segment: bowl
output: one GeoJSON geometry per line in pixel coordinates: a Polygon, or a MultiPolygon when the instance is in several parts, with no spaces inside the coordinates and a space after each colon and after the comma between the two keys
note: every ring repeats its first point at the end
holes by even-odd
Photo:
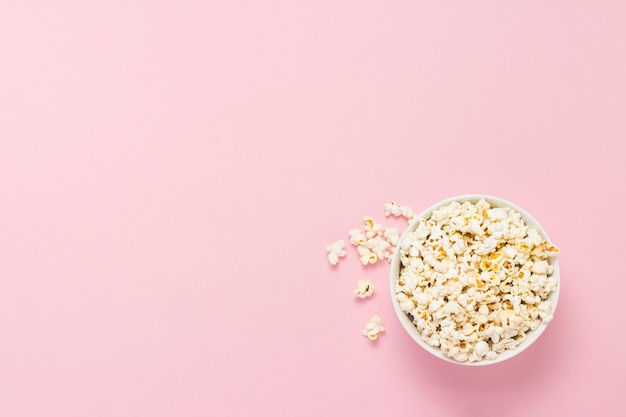
{"type": "MultiPolygon", "coordinates": [[[[424,340],[409,314],[402,310],[400,303],[396,296],[396,283],[402,268],[401,260],[402,244],[409,234],[416,230],[421,219],[429,219],[434,211],[455,201],[461,203],[468,201],[474,204],[483,199],[493,207],[511,208],[519,213],[527,226],[538,231],[542,239],[551,242],[548,235],[544,229],[532,215],[522,208],[511,202],[498,197],[479,194],[469,194],[454,197],[438,202],[418,215],[416,215],[402,235],[397,248],[392,258],[390,272],[390,283],[392,302],[398,318],[406,331],[418,345],[437,358],[456,364],[468,366],[481,366],[495,364],[508,360],[521,353],[536,341],[545,330],[550,321],[541,321],[538,327],[525,333],[526,337],[519,345],[514,348],[504,350],[491,360],[485,358],[473,362],[467,361],[460,362],[444,354],[440,347],[432,346],[424,340]]],[[[548,262],[553,268],[551,276],[556,280],[556,286],[545,300],[551,304],[551,311],[553,315],[556,309],[560,290],[560,273],[557,257],[549,257],[548,262]]],[[[466,291],[466,286],[462,291],[466,291]]]]}

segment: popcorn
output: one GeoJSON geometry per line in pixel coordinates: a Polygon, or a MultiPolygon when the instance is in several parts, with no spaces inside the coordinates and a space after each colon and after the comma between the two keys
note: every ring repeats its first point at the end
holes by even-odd
{"type": "Polygon", "coordinates": [[[390,243],[381,236],[377,235],[367,241],[366,245],[376,256],[379,259],[387,258],[390,254],[386,251],[390,247],[390,243]]]}
{"type": "Polygon", "coordinates": [[[383,235],[386,240],[393,246],[397,246],[398,243],[400,238],[400,230],[394,227],[386,227],[383,231],[383,235]]]}
{"type": "Polygon", "coordinates": [[[419,306],[425,306],[429,304],[432,300],[432,296],[430,294],[423,292],[417,294],[413,296],[415,300],[419,306]]]}
{"type": "Polygon", "coordinates": [[[405,217],[407,220],[411,221],[415,215],[413,211],[410,207],[406,206],[401,206],[400,209],[401,216],[405,217]]]}
{"type": "Polygon", "coordinates": [[[397,205],[394,201],[390,201],[392,202],[385,203],[384,207],[385,211],[385,216],[391,216],[389,215],[400,216],[401,214],[401,210],[399,205],[397,205]]]}
{"type": "Polygon", "coordinates": [[[349,240],[351,244],[356,245],[364,245],[367,239],[360,229],[351,229],[349,232],[349,240]]]}
{"type": "Polygon", "coordinates": [[[547,302],[545,301],[540,303],[537,307],[539,312],[539,316],[543,319],[544,322],[548,322],[552,320],[553,316],[552,315],[552,306],[547,302]]]}
{"type": "Polygon", "coordinates": [[[392,201],[385,204],[384,209],[385,207],[385,216],[387,217],[391,215],[397,217],[401,216],[405,218],[410,221],[414,218],[414,211],[410,207],[406,206],[400,206],[393,201],[392,201]]]}
{"type": "Polygon", "coordinates": [[[383,226],[378,223],[372,218],[368,216],[365,216],[363,220],[365,225],[366,236],[371,237],[375,236],[377,234],[383,230],[383,226]],[[369,232],[370,236],[367,236],[369,232]]]}
{"type": "Polygon", "coordinates": [[[357,284],[357,288],[354,291],[355,296],[362,299],[365,298],[369,297],[373,294],[374,288],[373,284],[372,284],[371,280],[359,280],[357,284]]]}
{"type": "Polygon", "coordinates": [[[340,257],[344,257],[346,255],[346,251],[344,249],[345,244],[344,240],[339,240],[326,246],[326,249],[328,253],[328,260],[331,265],[336,265],[338,262],[340,257]]]}
{"type": "Polygon", "coordinates": [[[532,272],[536,274],[547,274],[549,266],[548,262],[544,260],[542,260],[534,263],[532,267],[532,272]]]}
{"type": "Polygon", "coordinates": [[[372,252],[367,246],[358,246],[357,249],[361,263],[364,265],[376,263],[378,259],[377,255],[372,252]]]}
{"type": "Polygon", "coordinates": [[[507,217],[507,210],[504,208],[493,208],[487,210],[487,218],[492,221],[504,221],[507,217]]]}
{"type": "Polygon", "coordinates": [[[381,318],[377,315],[370,317],[370,320],[365,327],[363,331],[363,335],[367,337],[371,340],[376,340],[379,334],[385,330],[381,323],[381,318]]]}
{"type": "MultiPolygon", "coordinates": [[[[369,216],[363,216],[363,230],[356,228],[348,230],[349,243],[356,247],[360,262],[364,265],[373,264],[382,258],[391,262],[392,256],[400,242],[400,231],[394,227],[385,227],[369,216]]],[[[345,241],[341,240],[326,246],[328,260],[332,265],[336,265],[341,257],[345,256],[345,241]]],[[[409,206],[400,206],[393,202],[385,204],[385,215],[403,216],[410,221],[415,214],[409,206]]],[[[379,333],[385,330],[381,323],[380,316],[373,316],[363,331],[363,335],[372,340],[377,339],[379,333]]],[[[359,280],[354,291],[355,296],[361,299],[371,297],[375,288],[370,280],[359,280]]],[[[418,284],[415,280],[409,279],[398,286],[406,286],[407,291],[417,288],[418,284]]],[[[415,306],[415,301],[406,297],[403,300],[405,307],[415,306]]],[[[431,294],[425,294],[419,299],[424,303],[429,303],[432,299],[431,294]]],[[[430,342],[434,345],[438,345],[438,341],[434,339],[430,342]]]]}
{"type": "MultiPolygon", "coordinates": [[[[395,295],[401,309],[409,315],[425,342],[440,349],[448,357],[458,362],[492,360],[507,349],[513,349],[526,340],[527,333],[552,320],[552,305],[547,300],[558,284],[552,274],[555,270],[550,260],[561,252],[559,248],[544,240],[539,231],[526,225],[519,212],[506,207],[492,207],[484,199],[477,202],[454,202],[435,210],[428,219],[420,219],[412,232],[396,244],[400,251],[401,270],[395,286],[395,295]]],[[[401,206],[391,205],[385,207],[388,214],[399,215],[401,206]]]]}
{"type": "Polygon", "coordinates": [[[473,349],[479,359],[486,355],[489,351],[489,347],[488,343],[483,340],[479,340],[474,346],[473,349]]]}
{"type": "MultiPolygon", "coordinates": [[[[356,229],[349,230],[349,240],[352,245],[356,246],[360,261],[364,265],[373,264],[382,259],[385,259],[391,262],[392,256],[400,239],[400,231],[394,227],[385,227],[380,224],[373,218],[369,216],[363,217],[364,226],[364,230],[356,229]]],[[[402,213],[399,205],[397,213],[402,213]]],[[[389,208],[395,212],[395,208],[389,208]]],[[[411,210],[408,208],[403,211],[411,210]]]]}
{"type": "Polygon", "coordinates": [[[408,297],[405,293],[400,292],[396,296],[398,300],[403,311],[412,311],[415,306],[413,300],[408,297]]]}

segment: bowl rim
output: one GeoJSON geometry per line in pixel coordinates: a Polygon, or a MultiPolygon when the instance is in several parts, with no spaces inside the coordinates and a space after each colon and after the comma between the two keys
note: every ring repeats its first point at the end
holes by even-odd
{"type": "MultiPolygon", "coordinates": [[[[483,199],[494,207],[509,207],[519,212],[527,226],[537,229],[543,238],[549,242],[552,242],[544,228],[529,212],[511,201],[498,197],[486,194],[464,194],[448,198],[435,203],[412,218],[410,223],[401,235],[397,248],[392,257],[390,269],[390,291],[393,306],[397,316],[405,330],[415,342],[435,357],[457,365],[472,366],[486,366],[503,362],[518,355],[534,343],[552,321],[546,322],[542,321],[537,329],[528,331],[526,340],[513,349],[508,349],[502,352],[493,360],[484,359],[476,362],[460,362],[448,357],[437,347],[431,346],[421,339],[421,335],[407,314],[400,307],[396,298],[395,285],[396,279],[400,272],[400,245],[408,234],[414,230],[421,218],[428,218],[437,209],[454,201],[464,202],[469,201],[475,203],[483,199]]],[[[548,262],[554,267],[552,275],[557,281],[557,286],[547,299],[552,306],[552,315],[556,311],[561,287],[558,257],[549,258],[548,262]]]]}

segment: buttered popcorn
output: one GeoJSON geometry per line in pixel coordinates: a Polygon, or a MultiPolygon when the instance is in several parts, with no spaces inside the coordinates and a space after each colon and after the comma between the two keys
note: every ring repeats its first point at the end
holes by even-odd
{"type": "MultiPolygon", "coordinates": [[[[447,357],[460,362],[474,362],[486,359],[494,359],[506,349],[513,349],[525,340],[527,332],[552,319],[552,306],[546,299],[558,286],[549,260],[558,255],[561,250],[542,238],[538,231],[527,226],[518,212],[510,208],[494,207],[484,200],[476,202],[453,202],[434,211],[429,219],[420,219],[415,228],[399,243],[401,270],[395,285],[395,294],[401,309],[409,315],[426,343],[440,349],[447,357]]],[[[397,212],[394,207],[390,207],[390,214],[397,212]]]]}

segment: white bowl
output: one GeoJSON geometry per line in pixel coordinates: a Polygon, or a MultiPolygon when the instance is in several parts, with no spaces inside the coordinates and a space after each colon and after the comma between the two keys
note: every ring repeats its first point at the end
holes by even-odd
{"type": "MultiPolygon", "coordinates": [[[[505,350],[492,360],[485,359],[474,362],[459,362],[448,357],[437,347],[430,346],[422,339],[419,331],[410,318],[401,308],[396,298],[395,285],[400,272],[400,250],[399,245],[392,259],[390,277],[390,282],[392,302],[397,315],[405,330],[420,346],[433,355],[443,360],[457,364],[471,366],[483,366],[502,362],[519,354],[526,349],[539,338],[549,323],[543,322],[535,329],[526,333],[526,339],[515,348],[505,350]]],[[[500,198],[487,195],[473,194],[453,197],[437,203],[415,217],[403,234],[400,240],[401,243],[407,234],[413,231],[416,227],[420,218],[428,219],[435,210],[454,201],[470,201],[474,203],[482,199],[490,203],[492,207],[509,207],[520,213],[527,226],[537,229],[543,238],[550,242],[548,235],[538,221],[522,208],[510,202],[500,198]]],[[[553,315],[556,309],[560,288],[560,272],[557,257],[550,257],[549,262],[554,268],[552,275],[557,281],[557,287],[546,299],[551,303],[553,315]]]]}

